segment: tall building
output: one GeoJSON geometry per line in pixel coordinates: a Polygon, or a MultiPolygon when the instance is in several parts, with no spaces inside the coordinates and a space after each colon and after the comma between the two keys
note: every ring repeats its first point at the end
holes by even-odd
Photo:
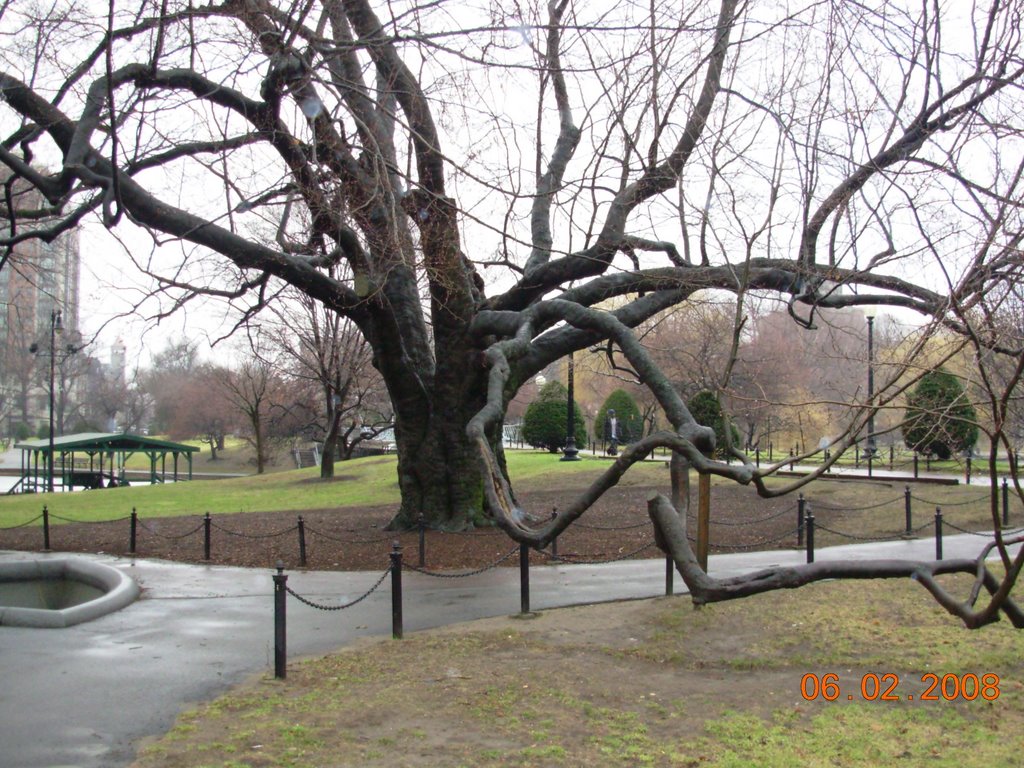
{"type": "MultiPolygon", "coordinates": [[[[0,272],[0,422],[0,432],[10,437],[26,427],[33,435],[49,422],[49,407],[51,322],[55,312],[60,312],[62,333],[54,339],[54,366],[63,366],[68,355],[68,344],[79,344],[80,257],[78,231],[72,230],[49,242],[33,239],[17,243],[0,272]]],[[[14,206],[21,210],[43,207],[44,202],[38,193],[15,184],[14,206]]],[[[61,413],[66,409],[70,394],[65,375],[55,376],[55,394],[61,413]]],[[[0,213],[0,226],[7,231],[8,225],[0,213]]],[[[20,229],[26,228],[26,222],[19,222],[20,229]]]]}

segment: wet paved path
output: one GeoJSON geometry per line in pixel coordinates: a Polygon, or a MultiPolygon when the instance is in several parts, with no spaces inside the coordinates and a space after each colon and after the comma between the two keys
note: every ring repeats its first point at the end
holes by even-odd
{"type": "MultiPolygon", "coordinates": [[[[131,574],[144,587],[144,598],[120,612],[70,628],[53,631],[0,626],[0,768],[116,768],[132,761],[139,739],[164,732],[184,706],[212,698],[252,674],[273,672],[273,602],[271,571],[95,556],[131,574]]],[[[440,579],[409,572],[403,574],[405,632],[520,611],[519,568],[501,568],[463,579],[440,579]]],[[[534,565],[530,570],[532,610],[579,604],[664,595],[665,575],[664,559],[626,561],[602,565],[534,565]]],[[[328,613],[310,608],[288,598],[288,658],[328,652],[361,636],[389,636],[391,617],[389,579],[378,590],[353,608],[328,613]]],[[[362,595],[382,573],[291,572],[288,585],[300,595],[325,603],[344,603],[362,595]]],[[[868,558],[932,559],[934,540],[924,539],[818,549],[815,559],[868,558]]],[[[722,577],[774,565],[805,562],[802,550],[711,556],[711,574],[722,577]]],[[[947,558],[976,555],[984,540],[974,535],[944,537],[944,553],[947,558]]],[[[0,551],[0,560],[23,559],[31,554],[0,551]]],[[[676,592],[682,591],[681,580],[676,576],[676,592]]]]}

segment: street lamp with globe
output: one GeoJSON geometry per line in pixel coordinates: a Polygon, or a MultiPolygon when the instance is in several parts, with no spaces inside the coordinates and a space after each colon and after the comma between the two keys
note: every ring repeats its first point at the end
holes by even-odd
{"type": "MultiPolygon", "coordinates": [[[[62,313],[61,309],[52,309],[50,315],[50,328],[48,353],[49,357],[48,438],[47,476],[46,485],[47,492],[55,491],[54,480],[55,428],[55,376],[57,352],[56,343],[56,337],[63,333],[62,313]]],[[[65,353],[69,355],[79,351],[81,347],[68,343],[65,348],[65,353]]],[[[37,343],[33,343],[29,348],[30,353],[38,355],[42,351],[37,343]]]]}
{"type": "Polygon", "coordinates": [[[867,436],[865,451],[865,458],[869,461],[873,459],[877,451],[874,422],[874,355],[873,332],[876,310],[873,306],[865,309],[867,324],[867,342],[868,346],[867,371],[867,403],[868,407],[867,436]]]}

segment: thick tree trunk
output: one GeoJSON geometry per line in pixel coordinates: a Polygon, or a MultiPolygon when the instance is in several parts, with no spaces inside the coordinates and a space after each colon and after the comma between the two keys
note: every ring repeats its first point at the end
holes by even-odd
{"type": "MultiPolygon", "coordinates": [[[[464,337],[446,345],[439,345],[439,360],[429,377],[420,371],[418,378],[425,385],[410,392],[408,371],[397,382],[387,381],[395,408],[395,437],[398,454],[398,480],[401,493],[401,505],[392,523],[392,527],[403,528],[416,526],[421,514],[431,527],[444,530],[464,530],[488,522],[484,509],[483,475],[477,451],[471,445],[466,431],[468,422],[486,403],[487,377],[478,350],[464,337]]],[[[490,437],[497,456],[501,456],[501,431],[499,427],[490,437]]]]}
{"type": "MultiPolygon", "coordinates": [[[[483,478],[477,453],[471,446],[466,434],[466,423],[477,409],[475,400],[458,404],[454,407],[435,408],[437,415],[426,413],[419,418],[398,419],[395,430],[399,459],[398,466],[399,484],[402,499],[400,508],[392,523],[392,527],[407,528],[415,526],[421,514],[431,527],[446,530],[462,530],[485,524],[483,478]]],[[[499,436],[496,451],[501,452],[499,436]]]]}
{"type": "Polygon", "coordinates": [[[334,477],[335,451],[336,440],[326,439],[321,452],[320,473],[321,479],[330,479],[334,477]]]}
{"type": "MultiPolygon", "coordinates": [[[[431,527],[446,530],[462,530],[484,523],[483,476],[477,452],[471,448],[466,429],[470,419],[486,404],[487,372],[483,364],[482,348],[468,331],[473,312],[470,297],[452,287],[465,279],[454,221],[448,231],[440,224],[442,242],[424,250],[436,254],[430,262],[446,280],[432,284],[431,334],[427,333],[418,307],[415,281],[404,279],[401,268],[392,271],[384,291],[389,291],[389,313],[377,317],[368,338],[374,350],[374,364],[383,377],[393,407],[401,505],[392,523],[393,528],[415,527],[421,515],[431,527]],[[395,312],[396,307],[410,307],[409,312],[395,312]]],[[[431,211],[441,222],[447,209],[431,211]]],[[[432,227],[431,237],[439,237],[432,227]]],[[[500,427],[496,439],[500,442],[500,427]]]]}
{"type": "Polygon", "coordinates": [[[254,438],[256,458],[256,470],[258,475],[264,474],[266,467],[266,446],[263,431],[262,422],[258,415],[253,419],[254,433],[254,438]]]}
{"type": "Polygon", "coordinates": [[[334,467],[337,450],[338,439],[340,428],[340,410],[335,410],[330,417],[330,426],[324,440],[321,456],[320,473],[321,479],[329,479],[334,477],[334,467]]]}

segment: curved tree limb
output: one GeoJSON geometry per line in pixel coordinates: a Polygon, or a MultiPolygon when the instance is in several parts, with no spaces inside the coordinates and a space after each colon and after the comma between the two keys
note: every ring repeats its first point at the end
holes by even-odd
{"type": "Polygon", "coordinates": [[[549,260],[553,241],[550,217],[553,200],[562,182],[565,170],[575,152],[582,134],[574,123],[559,52],[561,33],[561,21],[569,0],[551,0],[548,5],[549,14],[547,44],[545,56],[545,75],[551,78],[559,115],[559,134],[545,173],[539,175],[531,213],[531,231],[533,247],[524,269],[524,275],[528,275],[533,269],[549,260]]]}
{"type": "Polygon", "coordinates": [[[779,589],[792,589],[822,580],[839,579],[911,578],[922,583],[945,609],[962,620],[967,628],[978,628],[998,619],[998,611],[1002,610],[1017,628],[1024,628],[1024,612],[1007,596],[992,602],[989,609],[978,612],[972,611],[968,605],[957,601],[935,580],[938,575],[961,573],[973,575],[984,568],[984,553],[977,559],[962,559],[925,562],[893,560],[838,561],[820,561],[804,565],[768,568],[751,574],[724,579],[712,578],[701,568],[691,547],[686,532],[685,520],[660,493],[648,497],[648,511],[655,527],[656,539],[660,548],[672,557],[678,571],[689,589],[693,602],[697,605],[740,598],[779,589]]]}

